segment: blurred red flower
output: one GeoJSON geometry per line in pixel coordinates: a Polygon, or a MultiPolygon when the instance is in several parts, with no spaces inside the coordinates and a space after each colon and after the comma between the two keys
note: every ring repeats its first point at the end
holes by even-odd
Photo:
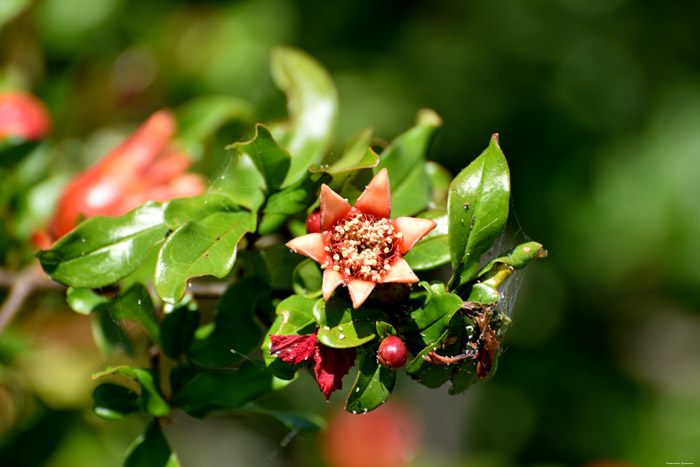
{"type": "Polygon", "coordinates": [[[25,140],[36,140],[41,139],[49,133],[51,126],[50,118],[48,111],[43,103],[31,95],[21,91],[11,91],[0,93],[0,140],[13,137],[25,140]]]}
{"type": "Polygon", "coordinates": [[[98,215],[116,216],[122,215],[148,201],[166,201],[174,198],[198,195],[204,191],[204,183],[199,175],[185,173],[192,161],[171,143],[176,127],[175,119],[169,110],[161,110],[151,116],[122,143],[96,164],[74,177],[64,190],[58,202],[54,215],[47,226],[53,241],[69,232],[83,219],[98,215]]]}

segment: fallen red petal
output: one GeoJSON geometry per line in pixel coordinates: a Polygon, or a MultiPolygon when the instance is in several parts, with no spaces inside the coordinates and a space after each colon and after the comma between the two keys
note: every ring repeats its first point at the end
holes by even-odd
{"type": "Polygon", "coordinates": [[[271,342],[270,353],[277,356],[287,363],[296,364],[309,359],[314,355],[314,350],[316,342],[316,333],[309,335],[270,335],[271,342]]]}
{"type": "Polygon", "coordinates": [[[346,349],[335,349],[319,344],[314,354],[315,365],[315,374],[319,387],[324,394],[327,402],[329,400],[331,393],[342,388],[342,379],[349,371],[354,364],[356,356],[356,351],[354,348],[346,349]]]}

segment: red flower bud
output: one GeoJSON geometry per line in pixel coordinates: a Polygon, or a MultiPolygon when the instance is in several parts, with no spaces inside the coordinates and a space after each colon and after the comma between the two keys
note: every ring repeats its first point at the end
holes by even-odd
{"type": "Polygon", "coordinates": [[[389,336],[383,340],[379,347],[378,353],[378,357],[380,364],[391,369],[399,369],[406,363],[407,357],[407,350],[405,345],[399,337],[395,336],[389,336]]]}
{"type": "Polygon", "coordinates": [[[320,233],[320,211],[315,211],[309,215],[306,221],[306,230],[308,234],[315,233],[320,233]]]}

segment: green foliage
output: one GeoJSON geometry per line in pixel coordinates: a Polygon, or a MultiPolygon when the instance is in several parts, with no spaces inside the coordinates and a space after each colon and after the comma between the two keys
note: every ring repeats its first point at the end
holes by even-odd
{"type": "Polygon", "coordinates": [[[363,307],[354,309],[351,302],[337,296],[333,296],[328,301],[318,300],[313,308],[313,315],[319,327],[317,340],[327,346],[335,348],[348,348],[357,347],[373,340],[376,336],[376,321],[385,317],[381,311],[363,307]]]}
{"type": "Polygon", "coordinates": [[[396,371],[384,367],[378,364],[376,354],[377,350],[377,346],[372,346],[367,348],[360,356],[359,368],[356,380],[349,392],[345,406],[345,410],[352,413],[366,413],[378,407],[388,400],[394,387],[396,378],[396,371]]]}
{"type": "Polygon", "coordinates": [[[179,467],[180,465],[176,455],[171,450],[157,423],[152,422],[147,428],[144,434],[135,440],[130,448],[126,459],[124,463],[124,467],[179,467]]]}

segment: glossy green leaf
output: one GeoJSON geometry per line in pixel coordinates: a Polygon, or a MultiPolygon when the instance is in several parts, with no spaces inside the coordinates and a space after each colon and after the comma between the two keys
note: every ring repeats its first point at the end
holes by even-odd
{"type": "Polygon", "coordinates": [[[160,324],[160,336],[161,348],[164,354],[173,359],[178,359],[188,348],[194,337],[194,333],[200,323],[200,314],[196,306],[189,296],[186,296],[184,301],[174,305],[165,305],[166,312],[160,324]]]}
{"type": "Polygon", "coordinates": [[[313,173],[307,171],[298,181],[290,185],[278,192],[272,194],[268,199],[263,209],[263,215],[258,230],[259,234],[265,234],[275,232],[289,217],[305,212],[316,200],[322,184],[330,180],[330,175],[323,173],[313,173]]]}
{"type": "Polygon", "coordinates": [[[134,271],[146,258],[152,246],[166,235],[168,228],[164,223],[163,204],[150,202],[120,217],[93,217],[83,222],[75,229],[60,239],[48,250],[41,250],[36,254],[44,270],[51,278],[71,287],[101,287],[112,284],[134,271]]]}
{"type": "Polygon", "coordinates": [[[218,130],[231,121],[251,121],[254,117],[254,108],[249,102],[236,97],[221,95],[199,97],[188,101],[176,109],[176,117],[178,124],[177,139],[185,143],[187,153],[193,155],[198,159],[202,157],[205,144],[218,130]]]}
{"type": "Polygon", "coordinates": [[[203,372],[193,378],[179,391],[174,396],[173,401],[174,405],[181,408],[194,417],[200,418],[217,411],[238,409],[250,402],[286,386],[291,380],[278,379],[265,369],[263,363],[248,360],[238,369],[225,372],[203,372]]]}
{"type": "Polygon", "coordinates": [[[425,160],[436,131],[442,124],[440,117],[433,111],[429,109],[423,109],[418,112],[415,126],[396,138],[380,155],[380,162],[375,169],[375,173],[384,168],[388,169],[392,194],[392,216],[395,217],[412,215],[427,208],[430,202],[430,182],[424,166],[425,160]]]}
{"type": "Polygon", "coordinates": [[[122,351],[133,356],[133,344],[122,328],[120,323],[112,315],[109,307],[99,307],[91,315],[91,327],[94,341],[100,350],[105,354],[109,354],[118,351],[122,351]]]}
{"type": "Polygon", "coordinates": [[[129,414],[139,410],[137,402],[138,398],[138,394],[126,387],[110,383],[104,383],[96,386],[92,394],[93,400],[93,412],[98,416],[107,420],[119,420],[129,414]]]}
{"type": "Polygon", "coordinates": [[[252,211],[256,211],[265,203],[265,196],[266,184],[264,176],[256,166],[252,159],[246,154],[241,154],[234,151],[230,151],[230,161],[219,176],[214,179],[210,184],[210,193],[213,193],[225,195],[232,199],[235,204],[242,206],[252,211]]]}
{"type": "Polygon", "coordinates": [[[155,417],[166,416],[169,412],[169,406],[163,397],[160,392],[157,376],[153,370],[142,368],[134,368],[124,365],[115,367],[111,367],[92,375],[92,380],[98,380],[107,376],[114,375],[120,375],[127,378],[126,383],[132,380],[138,383],[141,390],[137,402],[139,407],[144,411],[155,417]]]}
{"type": "Polygon", "coordinates": [[[254,315],[259,302],[268,291],[267,287],[257,279],[245,278],[235,283],[226,291],[217,305],[217,310],[212,331],[202,338],[195,337],[187,351],[187,355],[196,363],[207,368],[217,368],[229,365],[240,359],[258,347],[263,336],[263,332],[254,315]]]}
{"type": "Polygon", "coordinates": [[[327,70],[317,61],[301,50],[289,47],[279,47],[273,50],[271,58],[271,73],[273,81],[287,95],[289,119],[289,130],[287,136],[281,143],[288,150],[292,157],[291,165],[285,181],[285,185],[292,184],[300,178],[310,165],[321,161],[324,152],[329,144],[337,113],[338,100],[336,88],[327,70]]]}
{"type": "Polygon", "coordinates": [[[446,211],[436,210],[432,210],[421,214],[417,217],[434,220],[438,225],[418,242],[404,257],[413,270],[419,271],[432,269],[446,264],[450,262],[450,253],[448,235],[448,219],[446,211]]]}
{"type": "Polygon", "coordinates": [[[66,292],[66,301],[70,308],[81,314],[88,315],[100,305],[107,303],[109,299],[102,295],[95,293],[93,290],[85,288],[77,288],[69,287],[66,292]]]}
{"type": "Polygon", "coordinates": [[[322,294],[322,289],[323,273],[317,262],[310,259],[306,259],[298,264],[294,270],[292,277],[294,292],[299,295],[309,298],[319,298],[322,294]]]}
{"type": "Polygon", "coordinates": [[[366,413],[378,407],[388,400],[394,387],[396,378],[396,371],[386,368],[378,363],[376,354],[377,350],[376,346],[372,346],[361,353],[358,373],[354,385],[349,391],[345,406],[345,410],[352,413],[366,413]]]}
{"type": "Polygon", "coordinates": [[[456,177],[450,186],[448,200],[449,243],[453,268],[453,276],[450,282],[451,288],[456,288],[474,279],[476,275],[481,255],[487,251],[504,228],[509,212],[510,177],[506,159],[498,144],[497,135],[494,135],[488,148],[456,177]]]}
{"type": "Polygon", "coordinates": [[[154,283],[157,294],[167,303],[176,303],[182,299],[189,279],[193,277],[212,275],[218,278],[224,278],[233,266],[236,257],[237,245],[245,233],[254,231],[254,216],[246,212],[217,212],[200,221],[190,221],[179,228],[170,235],[161,249],[159,254],[154,283]]]}
{"type": "Polygon", "coordinates": [[[390,324],[386,322],[382,321],[376,321],[376,327],[377,335],[380,341],[390,336],[396,336],[397,332],[394,327],[390,324]]]}
{"type": "Polygon", "coordinates": [[[406,329],[407,337],[414,342],[419,342],[425,345],[430,345],[437,341],[447,328],[451,317],[463,306],[463,301],[459,296],[449,293],[432,296],[424,307],[418,309],[411,313],[412,322],[406,329]]]}
{"type": "Polygon", "coordinates": [[[164,219],[166,224],[171,230],[175,230],[190,221],[200,221],[212,214],[219,212],[233,212],[239,210],[238,206],[228,197],[220,194],[207,194],[186,198],[180,198],[169,201],[165,206],[164,215],[164,219]]]}
{"type": "Polygon", "coordinates": [[[261,348],[264,361],[270,372],[277,377],[286,380],[293,378],[296,372],[302,364],[291,365],[270,353],[271,342],[270,335],[310,335],[315,331],[317,326],[313,314],[313,308],[318,299],[310,299],[296,295],[292,295],[279,303],[276,309],[276,318],[265,337],[261,348]]]}
{"type": "Polygon", "coordinates": [[[158,321],[153,303],[147,288],[141,284],[136,284],[124,292],[112,299],[105,305],[101,305],[108,307],[113,317],[118,320],[129,320],[140,323],[144,328],[149,336],[154,342],[159,343],[160,333],[158,321]]]}
{"type": "Polygon", "coordinates": [[[244,263],[247,269],[249,275],[257,277],[268,284],[274,289],[292,291],[293,289],[292,275],[294,270],[299,263],[306,258],[301,255],[292,253],[290,249],[283,244],[279,243],[256,252],[245,252],[245,258],[244,263]]]}
{"type": "Polygon", "coordinates": [[[161,431],[157,423],[154,421],[149,424],[144,434],[138,437],[131,446],[124,463],[124,467],[179,467],[180,465],[176,455],[171,449],[161,431]]]}
{"type": "Polygon", "coordinates": [[[427,161],[425,164],[425,170],[428,176],[431,188],[431,200],[433,205],[437,208],[446,210],[447,206],[447,199],[449,186],[453,178],[452,174],[444,167],[433,161],[427,161]]]}
{"type": "Polygon", "coordinates": [[[476,283],[470,289],[466,300],[470,301],[477,302],[483,305],[489,305],[497,303],[500,299],[500,293],[491,285],[484,283],[476,283]]]}
{"type": "Polygon", "coordinates": [[[350,348],[359,346],[370,341],[376,337],[376,321],[384,319],[386,315],[380,311],[364,307],[354,309],[351,302],[339,296],[333,296],[327,302],[322,299],[317,301],[313,311],[314,317],[319,327],[317,338],[319,342],[329,347],[336,348],[350,348]]]}
{"type": "Polygon", "coordinates": [[[291,159],[289,154],[276,143],[269,130],[263,124],[257,124],[255,135],[251,141],[232,144],[226,147],[241,155],[247,155],[253,162],[265,180],[267,191],[276,190],[280,188],[290,167],[291,159]]]}

